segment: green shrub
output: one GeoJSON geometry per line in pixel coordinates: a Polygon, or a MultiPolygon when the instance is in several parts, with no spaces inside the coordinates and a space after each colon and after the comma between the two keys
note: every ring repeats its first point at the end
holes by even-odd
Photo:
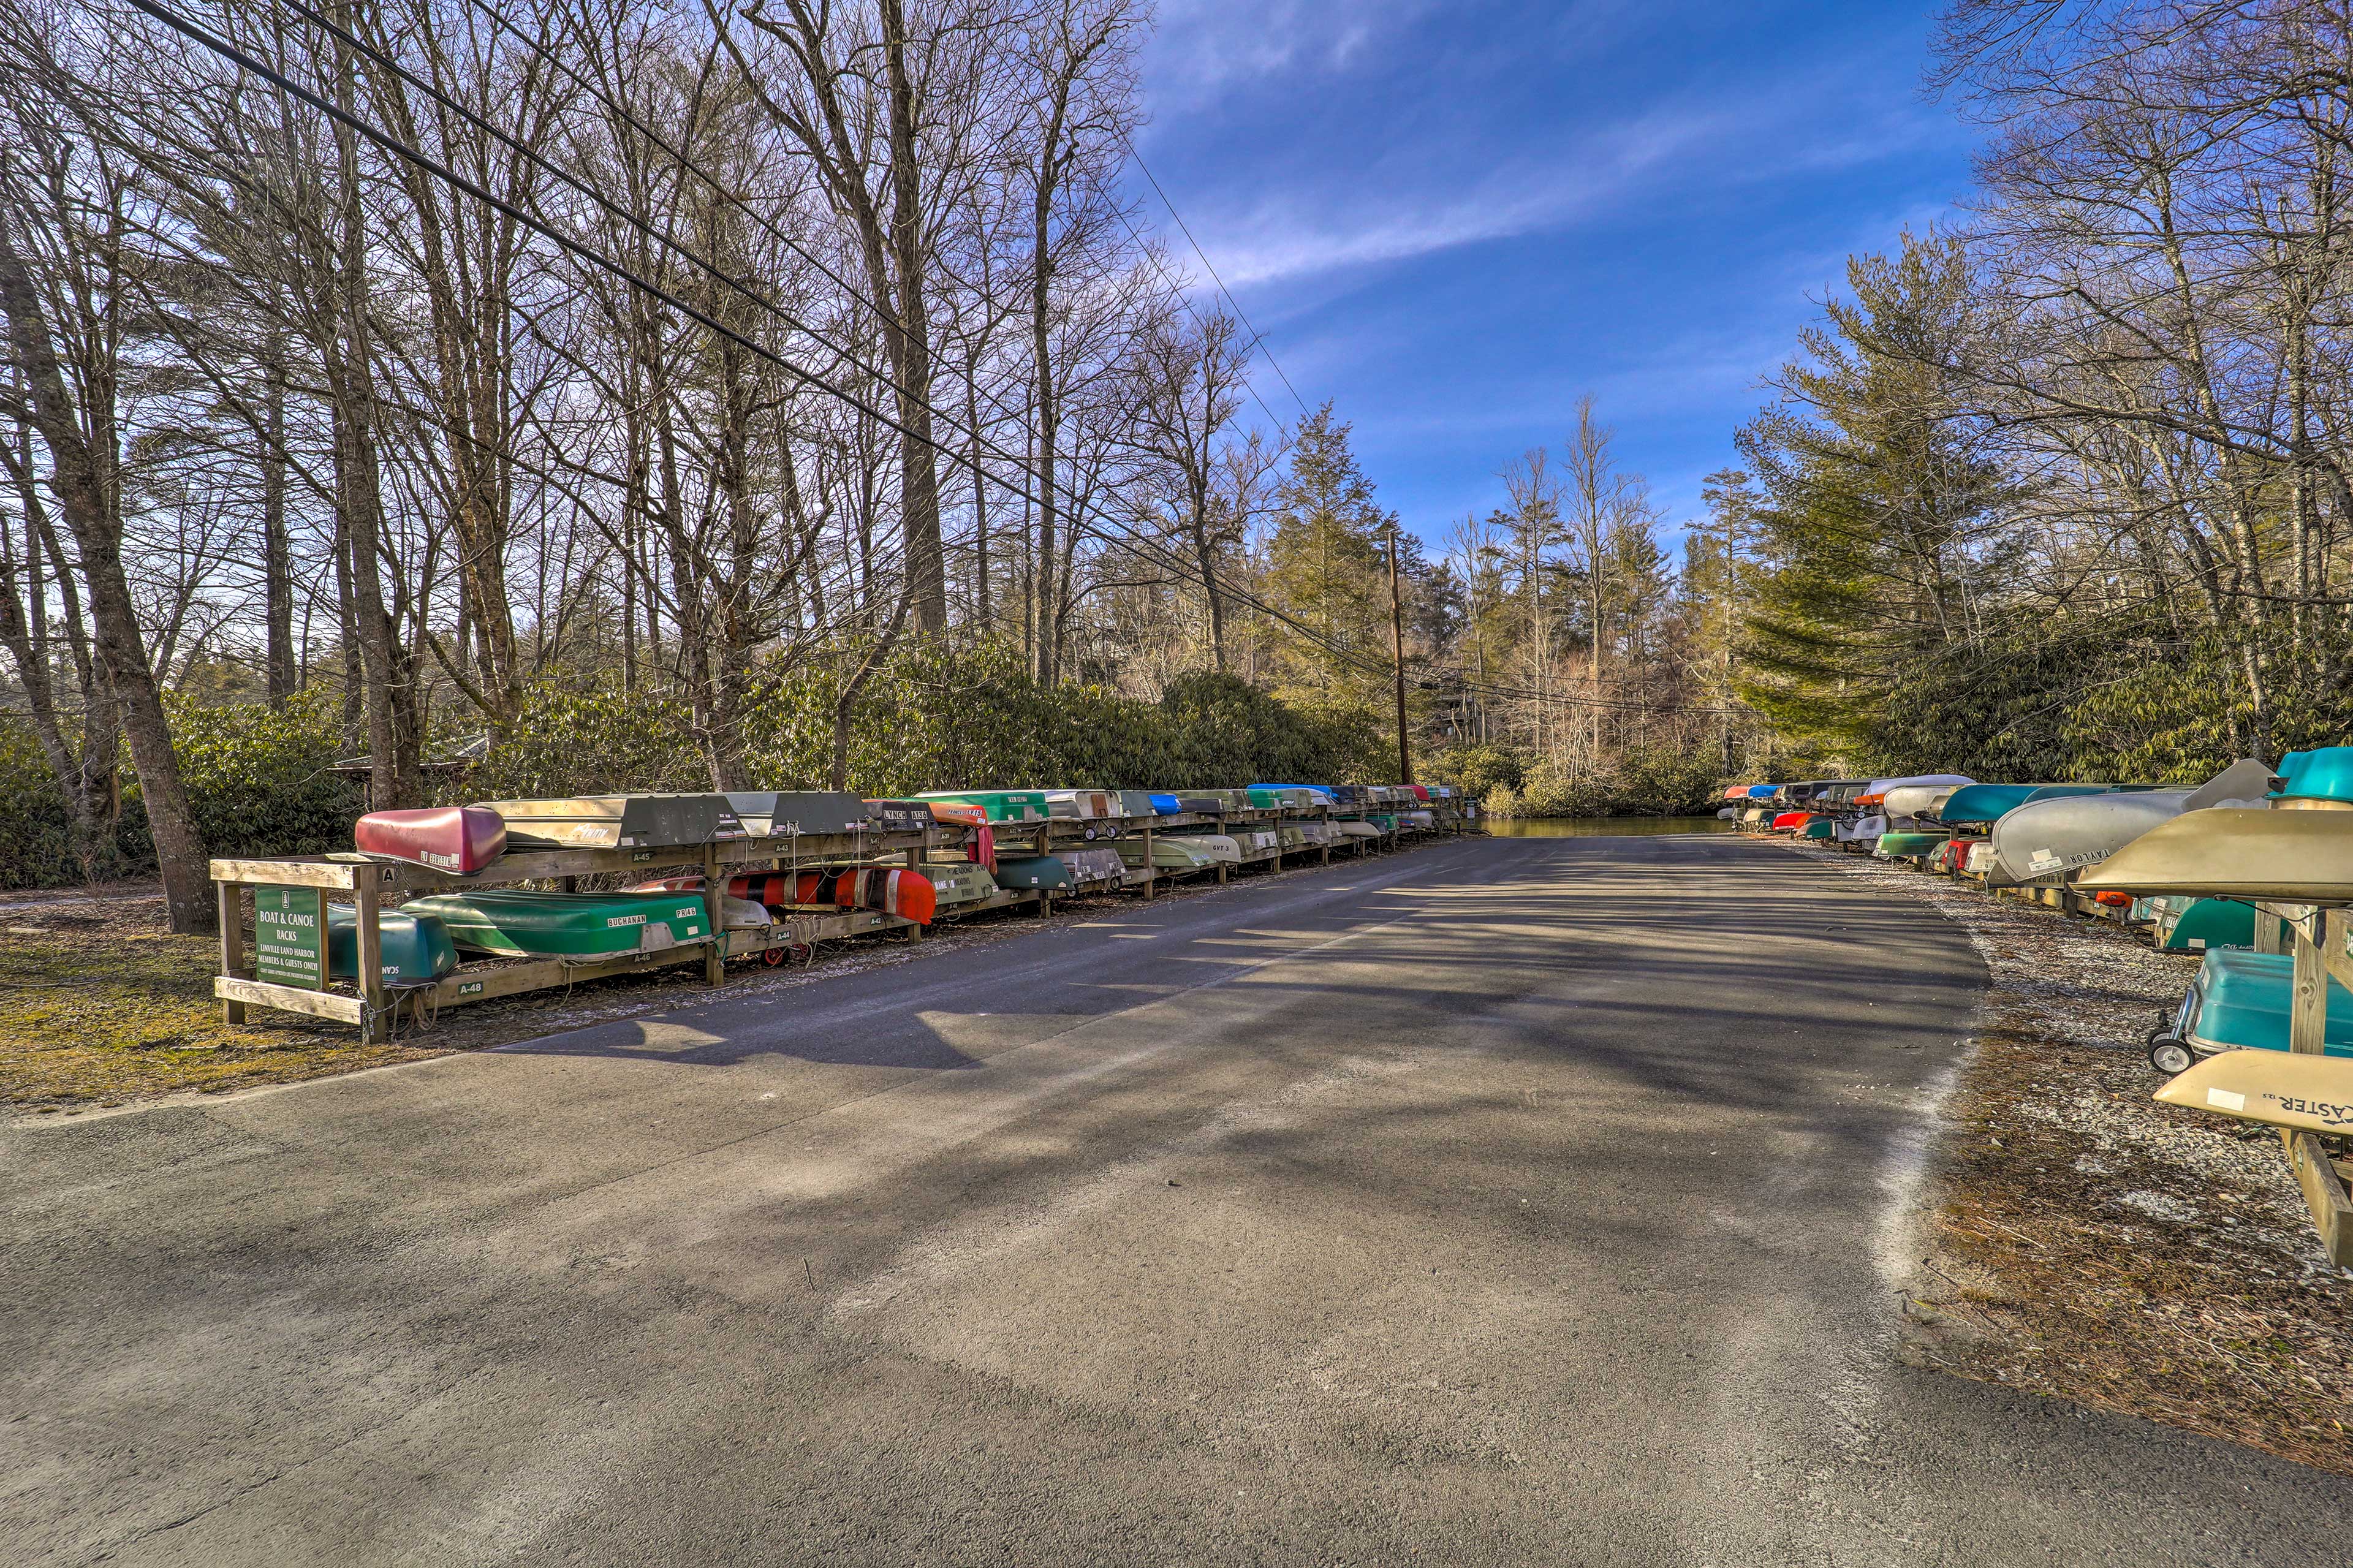
{"type": "Polygon", "coordinates": [[[0,886],[10,889],[57,887],[79,882],[83,872],[75,854],[70,813],[29,723],[14,714],[0,715],[0,886]]]}
{"type": "Polygon", "coordinates": [[[199,833],[210,855],[227,858],[322,854],[352,848],[352,821],[364,805],[363,781],[329,771],[341,752],[338,703],[325,692],[301,693],[280,708],[255,701],[205,705],[175,698],[167,700],[182,779],[199,833]]]}

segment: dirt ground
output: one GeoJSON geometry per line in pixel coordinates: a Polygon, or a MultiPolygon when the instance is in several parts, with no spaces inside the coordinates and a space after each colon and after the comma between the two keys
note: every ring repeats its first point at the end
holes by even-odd
{"type": "Polygon", "coordinates": [[[1948,1102],[1935,1226],[1923,1271],[1935,1287],[1906,1301],[1906,1356],[1923,1364],[2252,1445],[2304,1463],[2353,1476],[2353,1273],[2327,1264],[2275,1132],[2153,1101],[2160,1079],[2142,1054],[2147,1033],[2169,1016],[2198,969],[2196,955],[2161,952],[2127,928],[1983,892],[1973,885],[1817,846],[1788,847],[1931,903],[1963,929],[1987,963],[1992,982],[1978,1022],[1978,1047],[1948,1102]]]}
{"type": "MultiPolygon", "coordinates": [[[[137,1102],[262,1087],[500,1045],[678,1005],[709,994],[695,966],[682,965],[449,1009],[421,1030],[405,1016],[394,1041],[362,1047],[348,1026],[254,1008],[242,1026],[225,1024],[210,986],[219,965],[217,938],[171,935],[159,890],[132,885],[85,894],[0,894],[0,1107],[17,1116],[79,1115],[137,1102]]],[[[731,995],[786,989],[818,978],[895,964],[942,947],[997,941],[1042,923],[1034,914],[1008,909],[936,924],[918,942],[886,935],[822,945],[810,963],[771,971],[747,960],[729,966],[731,995]]],[[[1094,920],[1138,895],[1109,894],[1058,904],[1053,921],[1094,920]]],[[[1162,885],[1160,898],[1212,896],[1219,886],[1211,879],[1162,885]]],[[[1246,872],[1244,879],[1300,874],[1300,869],[1246,872]]]]}

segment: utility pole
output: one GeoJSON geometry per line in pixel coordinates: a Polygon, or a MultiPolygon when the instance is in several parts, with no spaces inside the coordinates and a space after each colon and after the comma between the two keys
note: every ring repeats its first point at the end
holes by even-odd
{"type": "Polygon", "coordinates": [[[1392,519],[1387,526],[1388,535],[1396,706],[1399,763],[1399,783],[1410,784],[1413,781],[1409,736],[1402,643],[1401,598],[1399,569],[1399,536],[1396,521],[1392,519]]]}

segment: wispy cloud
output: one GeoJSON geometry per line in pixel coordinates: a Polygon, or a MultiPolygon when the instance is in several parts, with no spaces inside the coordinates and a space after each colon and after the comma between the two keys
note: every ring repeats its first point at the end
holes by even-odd
{"type": "Polygon", "coordinates": [[[1160,7],[1154,68],[1155,95],[1193,100],[1267,76],[1294,72],[1326,73],[1344,70],[1377,53],[1383,42],[1439,8],[1433,0],[1169,0],[1160,7]]]}
{"type": "MultiPolygon", "coordinates": [[[[1767,178],[1774,168],[1823,167],[1825,153],[1818,147],[1772,154],[1773,131],[1788,115],[1781,104],[1758,102],[1706,110],[1687,102],[1663,107],[1620,124],[1567,134],[1539,155],[1522,153],[1467,178],[1447,169],[1419,169],[1410,179],[1367,174],[1361,183],[1303,189],[1291,184],[1261,195],[1242,211],[1208,210],[1187,215],[1228,282],[1236,287],[1282,282],[1353,268],[1402,261],[1458,247],[1555,230],[1602,215],[1614,216],[1637,193],[1673,190],[1678,200],[1689,197],[1678,183],[1696,177],[1710,183],[1743,183],[1767,178]]],[[[1876,155],[1866,142],[1852,143],[1856,161],[1876,155]]]]}

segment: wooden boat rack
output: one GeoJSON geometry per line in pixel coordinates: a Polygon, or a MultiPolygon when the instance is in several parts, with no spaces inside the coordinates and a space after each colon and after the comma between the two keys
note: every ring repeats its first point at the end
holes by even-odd
{"type": "MultiPolygon", "coordinates": [[[[882,931],[921,937],[921,925],[875,910],[812,910],[767,928],[726,930],[718,904],[730,874],[850,865],[898,854],[920,870],[929,851],[968,845],[972,829],[944,824],[924,832],[878,832],[740,840],[721,844],[614,849],[532,850],[507,854],[475,874],[462,876],[353,855],[269,859],[216,858],[209,863],[218,901],[221,961],[214,989],[228,1024],[244,1023],[248,1007],[267,1007],[357,1026],[364,1042],[389,1038],[402,1011],[426,1021],[440,1008],[700,961],[707,984],[722,984],[727,960],[882,931]],[[553,882],[571,891],[582,877],[701,872],[712,940],[592,962],[556,958],[461,962],[455,971],[431,983],[389,987],[383,983],[380,914],[405,894],[553,882]],[[247,942],[244,895],[255,889],[316,889],[324,900],[353,904],[357,919],[356,981],[306,987],[259,978],[247,942]]],[[[1240,868],[1230,865],[1179,869],[1149,868],[1153,834],[1180,828],[1242,829],[1371,815],[1358,810],[1265,808],[1107,820],[1144,843],[1146,866],[1129,868],[1121,884],[1063,891],[1064,899],[1119,890],[1153,898],[1161,884],[1213,874],[1222,883],[1237,868],[1272,867],[1287,860],[1329,862],[1334,848],[1389,847],[1411,829],[1247,855],[1240,868]]],[[[1081,845],[1107,822],[1055,819],[1030,825],[993,825],[998,848],[1045,853],[1081,845]]],[[[937,918],[952,921],[991,910],[1029,905],[1050,913],[1054,891],[1001,890],[989,899],[944,908],[937,918]]],[[[1468,825],[1459,814],[1444,813],[1434,831],[1460,834],[1468,825]]]]}

